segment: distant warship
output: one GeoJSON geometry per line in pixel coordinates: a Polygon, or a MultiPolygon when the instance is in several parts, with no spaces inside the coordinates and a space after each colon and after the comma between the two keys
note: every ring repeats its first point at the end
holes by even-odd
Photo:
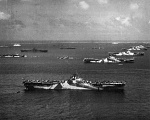
{"type": "Polygon", "coordinates": [[[0,58],[14,58],[27,57],[27,55],[23,55],[15,54],[3,54],[5,55],[0,55],[0,58]]]}
{"type": "Polygon", "coordinates": [[[112,56],[143,56],[144,54],[144,52],[137,52],[135,53],[128,50],[129,51],[123,52],[110,52],[109,55],[112,56]]]}
{"type": "Polygon", "coordinates": [[[32,49],[22,49],[21,52],[48,52],[48,50],[42,50],[34,48],[32,49]]]}
{"type": "Polygon", "coordinates": [[[110,57],[100,59],[90,58],[84,58],[83,61],[85,63],[134,63],[134,58],[126,59],[128,58],[117,58],[113,56],[108,56],[110,57]]]}

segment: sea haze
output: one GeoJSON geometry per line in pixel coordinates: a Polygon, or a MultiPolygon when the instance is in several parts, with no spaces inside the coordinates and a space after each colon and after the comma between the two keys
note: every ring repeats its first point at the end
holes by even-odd
{"type": "Polygon", "coordinates": [[[141,45],[149,46],[145,43],[121,43],[117,44],[107,43],[50,43],[46,44],[40,43],[36,44],[30,43],[24,43],[22,42],[20,47],[13,47],[13,43],[5,44],[1,43],[1,45],[6,45],[9,47],[0,47],[0,54],[25,54],[28,56],[25,58],[0,58],[0,119],[17,120],[15,119],[30,120],[35,119],[40,120],[51,119],[49,120],[64,119],[82,119],[91,120],[95,119],[112,120],[121,119],[125,120],[129,119],[144,120],[148,120],[150,116],[150,49],[146,50],[144,56],[135,56],[135,63],[117,64],[84,64],[83,59],[88,57],[99,58],[104,58],[108,56],[108,52],[117,52],[121,51],[121,48],[129,48],[130,46],[143,44],[141,45]],[[74,73],[78,73],[80,77],[86,80],[97,81],[109,80],[114,81],[126,81],[126,85],[123,92],[90,91],[66,90],[53,90],[37,91],[25,92],[24,87],[22,83],[22,78],[29,79],[39,79],[62,80],[66,80],[74,73]],[[46,53],[21,53],[20,50],[23,49],[31,49],[33,48],[42,49],[46,49],[49,51],[46,53]],[[57,59],[62,56],[66,56],[73,57],[73,59],[57,59]],[[62,47],[74,47],[77,49],[59,49],[62,47]],[[94,49],[99,48],[101,49],[94,49]]]}

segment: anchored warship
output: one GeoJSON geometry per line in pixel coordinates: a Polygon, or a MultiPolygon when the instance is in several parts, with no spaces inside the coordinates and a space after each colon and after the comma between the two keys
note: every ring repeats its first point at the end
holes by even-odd
{"type": "Polygon", "coordinates": [[[56,89],[54,90],[63,89],[68,89],[72,90],[70,89],[77,90],[123,90],[124,87],[126,83],[123,81],[119,82],[121,81],[110,81],[94,82],[85,80],[79,77],[75,74],[73,75],[67,80],[60,80],[62,81],[56,80],[51,81],[49,80],[24,80],[23,83],[26,89],[26,90],[43,89],[49,90],[56,89]]]}

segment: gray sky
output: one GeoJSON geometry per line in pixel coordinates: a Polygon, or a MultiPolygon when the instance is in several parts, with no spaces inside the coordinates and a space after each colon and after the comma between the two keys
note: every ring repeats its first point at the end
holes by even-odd
{"type": "Polygon", "coordinates": [[[57,40],[80,41],[88,40],[111,41],[148,41],[150,36],[150,4],[150,0],[0,0],[0,40],[57,40]]]}

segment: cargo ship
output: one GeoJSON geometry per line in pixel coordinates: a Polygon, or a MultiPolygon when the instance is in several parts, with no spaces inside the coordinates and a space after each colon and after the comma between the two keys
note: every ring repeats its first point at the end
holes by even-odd
{"type": "Polygon", "coordinates": [[[48,50],[43,50],[34,48],[32,49],[22,49],[21,52],[48,52],[48,50]]]}
{"type": "Polygon", "coordinates": [[[79,77],[75,74],[73,75],[67,80],[60,80],[62,81],[56,80],[51,81],[49,80],[24,80],[23,83],[27,91],[28,90],[42,89],[49,90],[55,90],[53,89],[58,90],[62,89],[65,90],[67,89],[72,90],[123,90],[124,87],[126,83],[124,82],[109,81],[105,82],[104,81],[102,82],[94,82],[85,80],[79,77]]]}
{"type": "Polygon", "coordinates": [[[0,55],[0,58],[16,58],[27,57],[27,55],[23,55],[15,54],[3,54],[5,55],[0,55]]]}

